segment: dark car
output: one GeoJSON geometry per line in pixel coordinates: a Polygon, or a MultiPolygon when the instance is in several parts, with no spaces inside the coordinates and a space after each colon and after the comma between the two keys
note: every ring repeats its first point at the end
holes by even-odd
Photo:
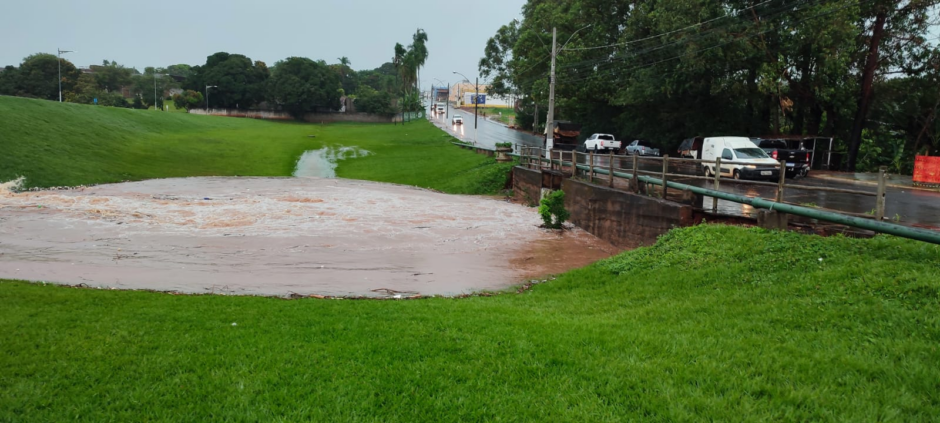
{"type": "Polygon", "coordinates": [[[782,139],[756,138],[752,138],[752,142],[767,153],[774,160],[786,160],[786,174],[791,177],[800,176],[805,177],[810,170],[811,152],[807,150],[793,149],[789,148],[787,141],[782,139]]]}

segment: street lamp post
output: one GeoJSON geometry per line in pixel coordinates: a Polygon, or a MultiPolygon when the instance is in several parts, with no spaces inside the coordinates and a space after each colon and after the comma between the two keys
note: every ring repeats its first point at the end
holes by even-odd
{"type": "Polygon", "coordinates": [[[205,91],[206,93],[206,114],[208,117],[209,113],[209,93],[208,89],[211,88],[215,88],[218,86],[216,85],[206,85],[205,91]]]}
{"type": "MultiPolygon", "coordinates": [[[[154,109],[156,112],[157,108],[157,101],[158,103],[157,94],[157,78],[158,74],[154,71],[154,109]]],[[[159,74],[159,75],[163,76],[167,76],[167,74],[159,74]]]]}
{"type": "Polygon", "coordinates": [[[58,74],[58,91],[59,101],[61,104],[62,100],[61,76],[61,54],[73,52],[73,51],[62,50],[57,48],[57,52],[58,74]]]}

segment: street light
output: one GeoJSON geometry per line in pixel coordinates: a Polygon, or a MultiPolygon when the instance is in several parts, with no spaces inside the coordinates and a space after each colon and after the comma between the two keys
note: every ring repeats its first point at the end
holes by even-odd
{"type": "Polygon", "coordinates": [[[205,91],[206,93],[206,114],[208,117],[209,113],[209,94],[208,89],[211,88],[215,88],[219,86],[215,85],[206,85],[205,91]]]}
{"type": "MultiPolygon", "coordinates": [[[[156,112],[157,108],[157,74],[155,69],[154,71],[154,109],[156,112]]],[[[158,75],[164,76],[168,76],[168,74],[160,74],[158,75]]]]}
{"type": "Polygon", "coordinates": [[[61,104],[62,100],[61,77],[61,54],[73,52],[73,51],[62,50],[57,48],[57,52],[58,74],[58,89],[59,101],[61,104]]]}

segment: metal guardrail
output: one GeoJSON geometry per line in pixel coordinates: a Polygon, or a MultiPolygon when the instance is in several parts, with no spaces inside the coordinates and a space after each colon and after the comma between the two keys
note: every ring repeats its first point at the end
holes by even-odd
{"type": "MultiPolygon", "coordinates": [[[[615,178],[637,181],[661,186],[665,199],[669,188],[687,191],[713,198],[712,210],[716,213],[718,199],[744,204],[757,208],[772,210],[786,213],[893,235],[940,245],[940,232],[904,226],[883,221],[885,202],[885,167],[880,168],[878,189],[877,193],[845,189],[799,185],[785,185],[785,172],[779,172],[780,176],[775,200],[771,201],[760,197],[749,197],[720,191],[720,172],[716,172],[714,179],[714,190],[667,180],[670,176],[686,178],[696,176],[694,179],[706,178],[702,176],[668,173],[668,163],[672,160],[683,160],[699,163],[706,161],[691,159],[671,159],[667,156],[653,159],[663,161],[663,171],[660,173],[638,170],[639,157],[633,156],[631,173],[623,172],[627,169],[614,169],[613,160],[608,160],[608,167],[595,166],[594,153],[586,153],[555,151],[551,151],[551,159],[545,157],[544,149],[535,147],[524,147],[519,156],[524,165],[531,168],[534,162],[540,169],[544,169],[544,162],[548,162],[549,169],[554,170],[556,165],[560,171],[567,165],[572,171],[572,176],[577,176],[578,171],[589,172],[593,181],[595,174],[608,175],[608,186],[613,187],[615,178]],[[852,216],[847,213],[823,210],[789,204],[782,201],[785,187],[805,190],[844,193],[876,197],[876,210],[875,219],[852,216]],[[579,164],[577,158],[579,154],[590,156],[588,165],[579,164]],[[661,178],[640,175],[641,173],[656,174],[661,178]],[[569,155],[570,161],[564,161],[564,155],[569,155]],[[554,159],[557,152],[559,159],[554,159]]],[[[716,159],[716,169],[720,169],[721,159],[716,159]]],[[[739,183],[754,183],[757,181],[747,181],[735,180],[739,183]]],[[[785,166],[785,162],[781,161],[778,170],[785,166]]],[[[609,158],[622,157],[611,155],[604,155],[609,158]]],[[[760,185],[775,185],[757,182],[760,185]]]]}

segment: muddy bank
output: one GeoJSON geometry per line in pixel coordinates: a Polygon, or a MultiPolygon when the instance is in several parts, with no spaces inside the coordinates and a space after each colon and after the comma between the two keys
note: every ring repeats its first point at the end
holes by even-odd
{"type": "Polygon", "coordinates": [[[614,253],[613,247],[580,230],[559,234],[537,228],[541,221],[533,209],[490,198],[448,195],[403,186],[339,179],[301,178],[183,178],[105,185],[74,191],[25,192],[0,198],[0,277],[129,289],[149,289],[195,293],[207,292],[285,296],[295,294],[387,296],[398,292],[428,295],[449,295],[506,288],[528,278],[581,266],[614,253]]]}

